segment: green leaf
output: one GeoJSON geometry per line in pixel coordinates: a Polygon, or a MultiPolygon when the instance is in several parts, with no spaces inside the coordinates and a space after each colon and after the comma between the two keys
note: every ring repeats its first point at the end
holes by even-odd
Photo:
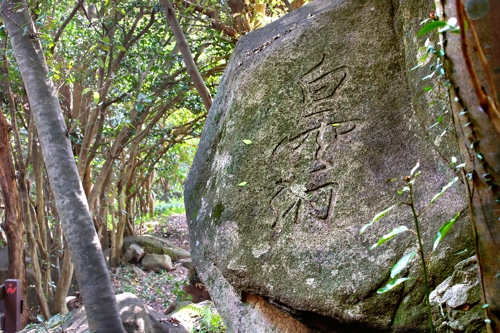
{"type": "Polygon", "coordinates": [[[364,232],[366,229],[366,228],[370,226],[381,218],[397,206],[398,205],[393,205],[385,210],[378,213],[375,216],[370,223],[366,224],[361,228],[360,233],[360,234],[364,232]]]}
{"type": "Polygon", "coordinates": [[[433,247],[433,251],[435,251],[439,244],[442,240],[447,234],[451,228],[455,223],[460,215],[459,211],[453,218],[442,225],[437,234],[435,238],[433,247]]]}
{"type": "Polygon", "coordinates": [[[109,44],[110,42],[110,38],[108,36],[104,36],[102,39],[102,42],[106,44],[109,44]]]}
{"type": "Polygon", "coordinates": [[[116,45],[115,48],[120,51],[126,52],[126,48],[120,45],[116,45]]]}
{"type": "Polygon", "coordinates": [[[247,185],[247,182],[245,181],[240,183],[236,186],[241,186],[242,187],[247,185]]]}
{"type": "Polygon", "coordinates": [[[391,278],[394,279],[400,272],[404,270],[411,261],[416,254],[416,251],[414,251],[407,255],[406,255],[399,260],[398,261],[392,268],[391,271],[391,278]]]}
{"type": "Polygon", "coordinates": [[[432,198],[429,204],[431,204],[438,198],[443,194],[457,181],[458,181],[458,177],[455,177],[455,178],[441,189],[441,191],[432,198]]]}
{"type": "Polygon", "coordinates": [[[95,91],[93,94],[93,98],[94,102],[96,105],[99,104],[100,95],[99,92],[95,91]]]}
{"type": "Polygon", "coordinates": [[[370,249],[371,250],[378,246],[379,246],[391,239],[397,235],[408,230],[409,229],[405,226],[398,226],[390,231],[389,233],[381,237],[379,241],[371,246],[370,249]]]}
{"type": "Polygon", "coordinates": [[[82,91],[82,95],[84,95],[88,93],[91,89],[90,88],[86,88],[82,91]]]}
{"type": "Polygon", "coordinates": [[[101,58],[97,58],[98,65],[100,68],[104,68],[105,65],[102,59],[101,58]]]}
{"type": "Polygon", "coordinates": [[[144,109],[144,104],[140,103],[139,102],[136,106],[137,111],[142,112],[144,109]]]}
{"type": "Polygon", "coordinates": [[[432,90],[434,88],[431,86],[427,86],[422,89],[427,92],[432,90]]]}
{"type": "Polygon", "coordinates": [[[413,177],[409,183],[410,184],[414,185],[415,182],[417,178],[420,174],[422,172],[418,171],[413,175],[413,177]]]}
{"type": "Polygon", "coordinates": [[[447,26],[447,23],[442,21],[431,21],[423,27],[420,30],[417,34],[418,37],[422,36],[434,30],[447,26]]]}
{"type": "Polygon", "coordinates": [[[247,139],[241,141],[248,145],[252,144],[252,141],[247,139]]]}
{"type": "Polygon", "coordinates": [[[377,293],[381,294],[386,292],[392,289],[398,285],[409,279],[411,279],[407,277],[405,278],[400,278],[396,280],[392,280],[384,287],[377,290],[377,293]]]}
{"type": "Polygon", "coordinates": [[[341,125],[340,123],[336,123],[332,124],[333,127],[337,127],[341,125]]]}

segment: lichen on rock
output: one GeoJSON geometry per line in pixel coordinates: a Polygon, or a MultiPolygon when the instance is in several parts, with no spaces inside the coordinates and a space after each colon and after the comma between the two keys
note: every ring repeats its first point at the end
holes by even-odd
{"type": "MultiPolygon", "coordinates": [[[[400,16],[426,10],[417,6],[408,9],[394,1],[315,1],[272,23],[241,38],[222,78],[218,93],[210,110],[195,159],[185,189],[185,201],[190,230],[192,256],[200,277],[207,287],[230,332],[292,332],[280,326],[283,322],[298,323],[297,329],[327,331],[372,332],[392,330],[417,332],[426,330],[421,286],[413,281],[391,293],[380,295],[375,291],[388,282],[390,269],[415,243],[409,232],[388,244],[369,252],[369,245],[400,223],[412,227],[410,212],[400,207],[362,235],[358,232],[376,213],[401,200],[395,183],[386,181],[395,177],[403,178],[419,160],[422,172],[416,187],[416,206],[423,206],[455,176],[445,160],[440,158],[420,123],[428,101],[410,73],[407,52],[416,52],[415,29],[400,16]],[[283,314],[278,319],[262,302],[283,314]],[[401,21],[402,32],[395,29],[401,21]]],[[[466,220],[460,219],[429,264],[432,282],[440,284],[463,256],[449,257],[471,243],[466,220]]],[[[428,240],[432,240],[440,225],[466,206],[461,191],[453,188],[440,198],[441,204],[432,206],[421,219],[423,236],[428,240]]],[[[418,278],[421,271],[417,262],[406,273],[418,278]]],[[[456,152],[456,143],[446,138],[445,146],[456,152]]]]}

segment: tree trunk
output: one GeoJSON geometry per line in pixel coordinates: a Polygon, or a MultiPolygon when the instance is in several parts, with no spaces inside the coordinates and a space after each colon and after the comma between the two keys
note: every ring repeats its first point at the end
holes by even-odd
{"type": "Polygon", "coordinates": [[[53,314],[59,313],[64,314],[68,312],[66,301],[67,292],[69,288],[73,274],[74,267],[71,259],[71,255],[69,251],[65,251],[62,268],[59,281],[58,281],[54,298],[53,314]]]}
{"type": "MultiPolygon", "coordinates": [[[[116,267],[120,260],[123,250],[123,245],[124,233],[127,221],[127,216],[125,200],[126,200],[124,191],[123,180],[118,178],[116,188],[118,199],[118,220],[116,226],[116,230],[114,230],[113,246],[111,254],[110,263],[110,267],[116,267]]],[[[124,175],[120,175],[121,178],[124,175]]]]}
{"type": "Polygon", "coordinates": [[[160,3],[164,9],[167,20],[170,25],[185,63],[186,67],[195,87],[200,95],[207,111],[211,108],[212,100],[210,93],[205,84],[199,72],[193,59],[192,55],[181,27],[175,16],[175,12],[169,0],[160,0],[160,3]]]}
{"type": "Polygon", "coordinates": [[[48,296],[52,296],[52,291],[50,287],[50,256],[47,244],[47,232],[45,215],[45,203],[43,190],[44,186],[43,169],[44,164],[43,161],[43,156],[37,141],[33,140],[32,154],[35,183],[36,206],[35,204],[36,222],[38,227],[35,236],[38,240],[38,245],[39,251],[42,261],[41,269],[43,285],[43,293],[48,296]]]}
{"type": "Polygon", "coordinates": [[[112,184],[110,194],[110,200],[113,204],[109,206],[110,217],[112,226],[111,235],[112,242],[111,245],[111,252],[109,262],[110,267],[116,267],[122,250],[117,248],[117,242],[116,237],[118,227],[117,222],[115,218],[115,195],[117,187],[112,184]],[[120,253],[117,252],[120,251],[120,253]]]}
{"type": "MultiPolygon", "coordinates": [[[[46,297],[45,296],[42,283],[42,274],[39,263],[36,238],[33,231],[33,227],[31,221],[28,221],[27,232],[28,247],[30,255],[31,264],[33,271],[35,283],[35,289],[40,305],[42,316],[46,319],[50,318],[50,313],[46,297]]],[[[31,216],[32,216],[31,220],[36,220],[36,215],[35,210],[32,205],[30,211],[32,212],[31,216]]]]}
{"type": "MultiPolygon", "coordinates": [[[[22,287],[21,296],[26,299],[27,284],[23,235],[23,223],[22,204],[15,178],[17,178],[20,186],[21,180],[17,177],[10,180],[12,183],[12,201],[7,208],[7,203],[5,203],[5,223],[4,228],[7,238],[8,246],[13,246],[8,248],[9,252],[9,277],[20,279],[22,287]],[[19,276],[19,270],[21,268],[14,258],[10,259],[11,253],[16,256],[22,255],[20,258],[23,272],[19,276]],[[12,236],[12,240],[9,240],[9,232],[13,232],[12,236]],[[21,242],[21,249],[16,248],[20,244],[17,242],[21,242]],[[12,215],[17,212],[18,216],[9,215],[9,211],[12,215]],[[12,271],[10,266],[12,262],[12,271]],[[15,269],[14,265],[18,266],[15,269]]],[[[13,131],[15,143],[19,142],[19,134],[15,117],[16,108],[9,80],[9,66],[5,51],[7,43],[7,37],[5,36],[2,42],[4,53],[2,58],[3,62],[3,66],[2,70],[5,80],[3,84],[9,103],[12,125],[7,124],[7,121],[1,110],[0,121],[0,178],[5,177],[5,181],[9,184],[9,174],[16,177],[15,167],[10,141],[9,132],[13,131]]],[[[23,327],[29,322],[28,311],[24,311],[21,322],[23,327]]],[[[5,202],[6,202],[5,196],[10,194],[11,190],[7,189],[2,189],[5,202]]],[[[4,184],[3,180],[0,180],[2,188],[4,184]]]]}
{"type": "Polygon", "coordinates": [[[113,290],[97,236],[74,159],[64,120],[57,96],[56,88],[48,76],[48,70],[43,51],[25,2],[21,0],[3,0],[2,5],[3,21],[8,31],[13,49],[31,105],[45,161],[47,171],[54,195],[63,230],[71,253],[86,312],[90,330],[98,333],[111,332],[124,332],[113,290]]]}
{"type": "MultiPolygon", "coordinates": [[[[449,58],[447,71],[454,86],[456,97],[453,108],[456,130],[463,160],[467,162],[465,180],[468,189],[470,210],[476,241],[476,253],[479,265],[483,296],[483,302],[489,306],[485,308],[486,316],[492,323],[487,326],[489,332],[500,332],[500,187],[500,134],[494,124],[496,116],[492,107],[482,102],[481,94],[485,94],[498,104],[498,96],[494,91],[500,91],[500,38],[497,32],[500,19],[500,1],[484,1],[488,6],[475,7],[470,4],[474,3],[470,0],[465,7],[468,15],[469,29],[461,29],[464,38],[455,34],[447,34],[446,53],[449,58]],[[484,50],[485,57],[482,62],[479,51],[484,50]],[[472,35],[474,29],[477,33],[477,41],[472,35]],[[478,83],[474,89],[474,82],[478,83]]],[[[448,17],[466,18],[460,14],[456,11],[462,6],[460,1],[446,1],[445,12],[448,17]]]]}
{"type": "Polygon", "coordinates": [[[10,127],[2,111],[0,109],[0,187],[2,191],[5,210],[5,220],[2,226],[6,234],[8,249],[8,278],[17,279],[21,280],[22,292],[22,297],[26,298],[26,271],[24,255],[23,227],[21,218],[20,199],[17,187],[16,178],[16,174],[12,158],[10,143],[10,127]]]}

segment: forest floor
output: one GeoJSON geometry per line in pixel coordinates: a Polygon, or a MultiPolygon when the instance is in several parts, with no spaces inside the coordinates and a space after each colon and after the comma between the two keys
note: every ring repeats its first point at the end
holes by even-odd
{"type": "MultiPolygon", "coordinates": [[[[161,271],[157,273],[145,271],[134,265],[129,264],[110,270],[111,279],[116,293],[130,292],[136,295],[141,299],[156,312],[164,313],[170,306],[176,302],[188,300],[188,297],[182,288],[188,283],[188,270],[179,263],[175,263],[173,271],[161,271]]],[[[142,233],[154,234],[164,238],[174,245],[189,251],[189,233],[185,215],[181,214],[175,214],[166,218],[162,217],[146,222],[141,227],[142,233]]]]}

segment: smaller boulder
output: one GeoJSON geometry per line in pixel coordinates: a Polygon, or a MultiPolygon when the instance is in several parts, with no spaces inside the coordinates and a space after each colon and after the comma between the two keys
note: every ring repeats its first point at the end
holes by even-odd
{"type": "Polygon", "coordinates": [[[486,327],[484,321],[484,315],[481,302],[481,293],[478,276],[477,258],[473,256],[455,265],[455,269],[452,275],[446,279],[431,292],[430,297],[430,301],[433,309],[433,316],[437,333],[452,332],[486,332],[486,327]]]}
{"type": "Polygon", "coordinates": [[[170,243],[164,238],[153,235],[140,235],[138,236],[131,236],[124,239],[123,244],[123,251],[126,253],[132,244],[137,244],[143,248],[146,253],[151,254],[165,254],[169,256],[173,261],[177,261],[191,257],[189,252],[174,245],[170,243]]]}
{"type": "Polygon", "coordinates": [[[164,254],[163,255],[155,254],[146,254],[143,258],[141,262],[141,264],[144,268],[146,270],[151,270],[156,272],[162,269],[169,271],[173,269],[172,259],[168,255],[164,254]]]}
{"type": "Polygon", "coordinates": [[[123,264],[130,263],[135,263],[139,262],[141,258],[145,255],[145,253],[144,249],[137,244],[136,245],[135,243],[130,245],[130,246],[125,253],[123,258],[122,261],[123,264]]]}

